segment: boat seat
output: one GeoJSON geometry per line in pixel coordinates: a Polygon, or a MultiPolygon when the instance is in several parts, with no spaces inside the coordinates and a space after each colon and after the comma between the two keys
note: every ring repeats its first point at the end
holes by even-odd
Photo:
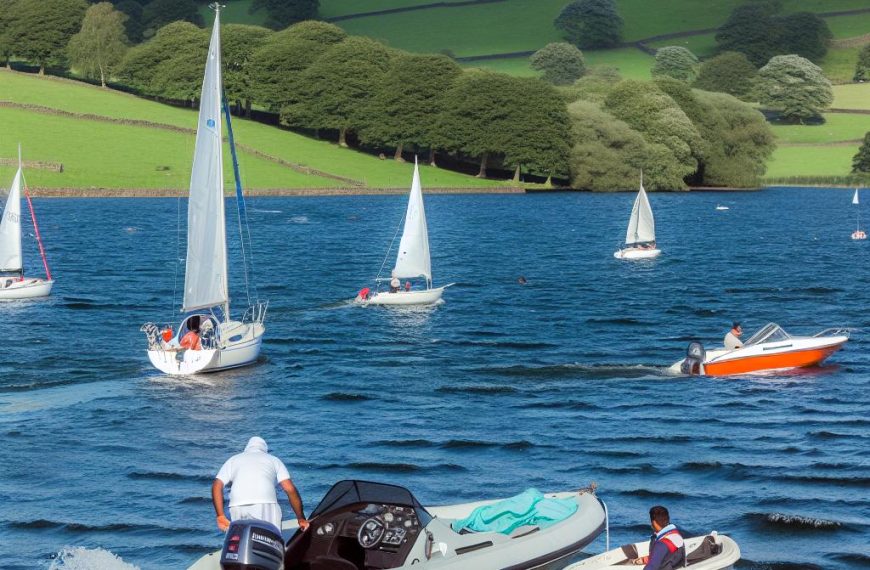
{"type": "Polygon", "coordinates": [[[722,546],[716,543],[713,536],[707,535],[704,538],[700,545],[686,556],[686,565],[689,566],[706,560],[720,554],[722,550],[722,546]]]}

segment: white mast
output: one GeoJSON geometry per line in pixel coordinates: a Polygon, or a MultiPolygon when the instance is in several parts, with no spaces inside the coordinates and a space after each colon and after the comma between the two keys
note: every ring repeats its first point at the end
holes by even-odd
{"type": "Polygon", "coordinates": [[[183,312],[223,305],[225,320],[229,320],[229,301],[224,196],[222,141],[222,89],[219,20],[220,5],[216,3],[211,5],[215,12],[215,21],[211,38],[202,89],[194,157],[191,175],[188,211],[188,237],[183,308],[183,312]]]}

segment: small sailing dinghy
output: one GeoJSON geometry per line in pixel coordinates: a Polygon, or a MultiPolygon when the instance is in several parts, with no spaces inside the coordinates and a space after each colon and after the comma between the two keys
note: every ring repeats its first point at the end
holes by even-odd
{"type": "MultiPolygon", "coordinates": [[[[540,510],[540,516],[514,521],[521,526],[502,528],[502,532],[454,530],[454,524],[487,507],[496,507],[499,501],[492,500],[438,507],[423,507],[410,491],[400,486],[366,481],[346,480],[335,483],[309,517],[310,526],[307,531],[296,531],[285,544],[279,530],[270,524],[248,519],[232,522],[226,537],[223,550],[201,557],[189,570],[216,570],[232,563],[237,569],[283,570],[377,570],[389,568],[420,570],[519,570],[543,568],[567,559],[589,544],[605,529],[606,515],[604,504],[589,490],[545,494],[541,499],[572,506],[555,518],[551,516],[552,504],[540,510]]],[[[295,521],[282,524],[284,529],[295,530],[295,521]]],[[[505,517],[516,511],[505,509],[505,517]]]]}
{"type": "MultiPolygon", "coordinates": [[[[731,570],[736,562],[740,559],[741,553],[739,547],[735,541],[728,536],[720,535],[714,531],[709,535],[685,539],[685,544],[687,564],[678,568],[689,568],[693,570],[731,570]]],[[[567,566],[564,570],[603,570],[622,569],[630,567],[640,568],[642,566],[632,563],[633,559],[649,556],[649,541],[644,541],[614,549],[567,566]]]]}
{"type": "Polygon", "coordinates": [[[856,229],[851,235],[851,239],[856,240],[863,240],[867,239],[866,233],[861,229],[860,224],[860,211],[859,190],[856,188],[854,195],[853,194],[852,204],[858,206],[856,213],[856,229]]]}
{"type": "Polygon", "coordinates": [[[31,199],[24,180],[21,156],[21,149],[19,144],[18,168],[8,194],[0,223],[0,300],[13,300],[49,296],[54,282],[47,261],[31,199]],[[35,235],[46,273],[45,279],[24,276],[22,246],[21,207],[22,189],[28,205],[35,235]]]}
{"type": "Polygon", "coordinates": [[[376,288],[373,292],[367,286],[358,293],[355,302],[366,305],[430,305],[440,300],[444,290],[453,283],[437,288],[432,288],[432,273],[427,226],[418,164],[415,156],[414,173],[404,223],[403,233],[400,242],[396,262],[390,278],[381,278],[379,274],[375,280],[376,288]],[[411,280],[420,282],[417,288],[413,288],[411,280]],[[389,288],[381,292],[381,286],[389,288]]]}
{"type": "Polygon", "coordinates": [[[628,260],[656,258],[662,252],[656,247],[655,224],[652,209],[643,185],[643,177],[641,172],[640,188],[633,206],[625,240],[625,247],[615,252],[614,257],[628,260]]]}
{"type": "Polygon", "coordinates": [[[717,204],[715,209],[718,211],[726,211],[731,209],[727,206],[719,204],[717,204]]]}
{"type": "MultiPolygon", "coordinates": [[[[264,321],[268,303],[259,301],[251,303],[241,320],[231,318],[230,307],[222,149],[222,112],[226,118],[229,142],[233,161],[240,221],[247,222],[234,144],[230,114],[222,95],[220,32],[220,4],[211,4],[216,13],[209,49],[202,90],[188,204],[187,250],[183,302],[181,311],[185,314],[175,334],[169,325],[161,330],[153,323],[146,323],[141,329],[148,339],[148,355],[152,365],[168,375],[185,375],[216,371],[248,365],[258,358],[265,329],[264,321]]],[[[244,255],[244,235],[240,235],[244,255]]],[[[249,276],[245,258],[245,278],[249,276]]]]}

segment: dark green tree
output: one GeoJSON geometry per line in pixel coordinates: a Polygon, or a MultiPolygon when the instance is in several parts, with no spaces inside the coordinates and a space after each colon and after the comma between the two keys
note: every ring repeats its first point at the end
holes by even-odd
{"type": "Polygon", "coordinates": [[[857,153],[853,158],[852,165],[852,172],[856,174],[870,175],[870,132],[867,132],[864,137],[863,142],[857,153]]]}
{"type": "Polygon", "coordinates": [[[115,3],[115,9],[127,15],[128,17],[125,22],[125,29],[127,37],[132,44],[137,44],[142,41],[145,28],[143,20],[143,16],[144,10],[142,4],[134,0],[122,0],[115,3]]]}
{"type": "Polygon", "coordinates": [[[691,51],[681,46],[668,46],[657,49],[655,60],[655,64],[652,69],[652,75],[655,77],[669,77],[689,83],[695,80],[698,73],[698,59],[691,51]]]}
{"type": "Polygon", "coordinates": [[[779,3],[762,1],[744,4],[735,8],[726,22],[718,30],[715,37],[719,52],[736,51],[742,53],[756,66],[764,65],[771,57],[778,54],[782,41],[782,35],[783,31],[774,18],[780,7],[779,3]]]}
{"type": "Polygon", "coordinates": [[[11,68],[10,63],[10,59],[13,54],[14,48],[9,35],[9,29],[15,10],[15,5],[18,0],[4,0],[2,4],[2,9],[0,9],[0,54],[3,58],[7,69],[11,68]]]}
{"type": "Polygon", "coordinates": [[[282,29],[292,24],[306,20],[314,20],[318,18],[319,0],[253,0],[250,9],[251,13],[261,10],[265,10],[267,14],[265,25],[270,28],[277,30],[282,29]]]}
{"type": "Polygon", "coordinates": [[[254,101],[277,113],[281,108],[299,100],[301,74],[320,56],[331,47],[345,39],[347,35],[342,29],[332,24],[316,21],[305,21],[273,34],[265,39],[261,47],[254,51],[250,68],[254,101]]]}
{"type": "Polygon", "coordinates": [[[199,10],[199,6],[195,0],[152,0],[144,6],[142,18],[145,28],[143,33],[144,37],[151,37],[161,28],[173,22],[180,21],[189,22],[201,27],[205,24],[199,10]]]}
{"type": "Polygon", "coordinates": [[[405,145],[431,149],[429,163],[434,165],[434,145],[437,141],[436,118],[446,110],[445,94],[462,71],[459,65],[446,56],[402,53],[394,58],[363,112],[364,122],[359,132],[361,141],[374,146],[395,148],[395,160],[402,160],[402,153],[405,145]]]}
{"type": "Polygon", "coordinates": [[[256,89],[253,77],[253,60],[254,54],[265,42],[273,32],[263,27],[238,24],[227,24],[222,26],[221,38],[224,89],[230,101],[238,100],[245,102],[245,113],[249,116],[256,89]]]}
{"type": "Polygon", "coordinates": [[[751,64],[744,54],[737,52],[725,52],[701,63],[699,76],[694,83],[694,87],[707,91],[712,91],[726,93],[743,100],[748,100],[752,99],[757,72],[756,68],[751,64]]]}
{"type": "Polygon", "coordinates": [[[617,68],[606,66],[598,66],[590,69],[585,75],[570,86],[559,87],[559,92],[567,104],[580,100],[602,103],[614,86],[620,82],[622,78],[617,68]]]}
{"type": "Polygon", "coordinates": [[[562,9],[554,24],[566,40],[581,49],[605,48],[618,46],[622,40],[623,19],[618,15],[615,0],[575,0],[562,9]]]}
{"type": "Polygon", "coordinates": [[[79,31],[87,6],[86,0],[17,0],[10,8],[5,36],[6,40],[16,55],[39,66],[39,73],[43,76],[46,65],[64,63],[67,45],[71,37],[79,31]]]}
{"type": "Polygon", "coordinates": [[[870,80],[870,44],[866,44],[860,51],[856,65],[855,72],[853,79],[855,81],[863,81],[870,80]]]}
{"type": "Polygon", "coordinates": [[[542,78],[546,81],[555,85],[571,85],[585,73],[586,67],[582,52],[571,44],[563,42],[549,44],[534,53],[530,58],[531,67],[542,73],[542,78]]]}
{"type": "Polygon", "coordinates": [[[780,112],[785,121],[797,122],[820,117],[822,112],[833,103],[833,93],[831,84],[820,68],[808,60],[796,55],[774,56],[769,63],[759,70],[757,88],[758,99],[761,104],[780,112]]]}
{"type": "Polygon", "coordinates": [[[314,129],[333,129],[339,131],[339,145],[347,147],[346,136],[348,131],[357,130],[365,121],[362,111],[368,105],[368,101],[381,81],[394,56],[393,52],[380,43],[364,37],[350,37],[331,47],[313,62],[300,76],[298,101],[281,108],[281,119],[285,124],[314,129]]]}
{"type": "Polygon", "coordinates": [[[176,92],[181,91],[197,93],[202,80],[205,58],[207,54],[209,38],[209,32],[189,22],[175,22],[158,30],[154,37],[144,43],[132,48],[127,52],[116,73],[119,80],[142,94],[152,96],[185,99],[190,98],[169,96],[164,90],[168,88],[171,71],[167,72],[164,68],[180,66],[175,79],[189,78],[195,84],[191,87],[182,85],[173,87],[171,91],[176,92]]]}
{"type": "Polygon", "coordinates": [[[106,76],[111,74],[122,59],[127,49],[128,40],[125,34],[124,22],[127,16],[116,10],[110,2],[103,2],[90,6],[85,13],[80,32],[71,38],[67,48],[71,64],[80,70],[87,77],[94,78],[99,77],[102,87],[106,88],[106,76]]]}
{"type": "Polygon", "coordinates": [[[782,30],[781,36],[783,44],[778,51],[779,54],[796,54],[812,61],[819,61],[826,55],[830,41],[833,35],[825,20],[815,14],[808,12],[799,12],[779,17],[779,24],[782,30]]]}

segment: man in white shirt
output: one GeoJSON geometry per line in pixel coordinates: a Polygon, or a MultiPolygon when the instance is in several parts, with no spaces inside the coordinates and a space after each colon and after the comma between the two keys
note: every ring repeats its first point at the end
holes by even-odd
{"type": "Polygon", "coordinates": [[[724,339],[724,345],[726,349],[731,350],[742,348],[742,343],[739,338],[742,334],[742,328],[740,322],[734,322],[731,330],[726,335],[724,339]]]}
{"type": "Polygon", "coordinates": [[[261,438],[256,436],[249,439],[244,452],[233,456],[225,462],[217,474],[212,486],[212,497],[218,526],[223,532],[228,529],[230,522],[225,516],[223,493],[224,485],[231,485],[229,510],[232,520],[246,519],[258,519],[274,524],[277,528],[281,528],[282,512],[277,500],[275,486],[279,484],[285,492],[301,529],[305,530],[309,523],[305,518],[301,499],[297,490],[290,477],[286,467],[280,459],[268,453],[267,443],[261,438]]]}

